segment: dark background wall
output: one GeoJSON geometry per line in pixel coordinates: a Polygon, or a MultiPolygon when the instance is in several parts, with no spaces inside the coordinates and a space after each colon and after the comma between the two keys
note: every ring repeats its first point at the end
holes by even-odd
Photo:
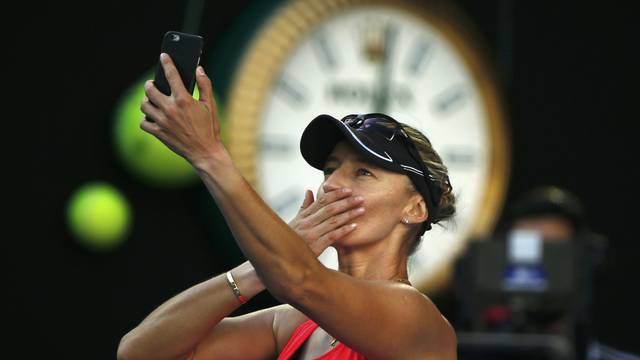
{"type": "MultiPolygon", "coordinates": [[[[20,106],[14,115],[37,140],[26,148],[20,141],[18,159],[28,166],[21,180],[34,200],[29,205],[29,216],[20,218],[20,231],[3,241],[8,247],[6,293],[10,350],[31,358],[40,355],[58,359],[113,359],[119,339],[157,306],[180,291],[239,264],[238,250],[223,243],[229,239],[210,229],[211,217],[201,209],[215,205],[201,184],[172,192],[149,187],[131,180],[114,155],[111,134],[113,108],[124,89],[155,64],[161,35],[167,30],[183,28],[184,2],[130,1],[24,4],[30,8],[4,13],[18,19],[5,59],[15,63],[7,77],[18,85],[19,93],[8,102],[20,106]],[[137,216],[130,240],[111,254],[93,254],[75,244],[64,223],[64,207],[69,196],[81,183],[98,179],[109,181],[127,194],[137,216]]],[[[592,229],[608,237],[612,248],[603,273],[597,279],[596,315],[599,338],[618,348],[639,351],[634,341],[638,319],[637,271],[636,255],[640,249],[634,232],[636,206],[634,143],[637,117],[632,96],[637,93],[634,71],[638,63],[635,54],[637,27],[631,8],[613,2],[463,1],[457,2],[479,29],[502,83],[510,119],[513,159],[507,205],[533,186],[552,184],[568,188],[583,200],[592,229]]],[[[271,6],[262,2],[236,1],[220,4],[206,1],[200,33],[205,36],[207,49],[218,49],[242,24],[243,14],[271,6]]],[[[276,303],[266,291],[238,310],[237,315],[276,303]]],[[[230,74],[214,72],[212,77],[223,85],[230,74]]],[[[211,50],[203,56],[203,63],[214,62],[211,50]]]]}

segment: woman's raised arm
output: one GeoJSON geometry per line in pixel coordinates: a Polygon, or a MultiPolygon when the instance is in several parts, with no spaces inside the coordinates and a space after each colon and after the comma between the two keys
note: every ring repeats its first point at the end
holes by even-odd
{"type": "MultiPolygon", "coordinates": [[[[197,171],[221,210],[241,250],[254,267],[265,285],[276,298],[285,302],[291,291],[297,289],[309,273],[325,268],[316,258],[317,256],[295,231],[286,224],[270,209],[245,180],[236,167],[221,141],[219,121],[211,83],[200,66],[197,71],[196,77],[201,99],[196,100],[187,92],[175,66],[167,54],[161,54],[161,62],[172,93],[168,96],[160,92],[150,80],[145,83],[146,98],[140,108],[147,118],[141,122],[141,128],[155,136],[167,146],[192,164],[197,171]]],[[[350,189],[343,189],[340,193],[343,197],[350,194],[350,189]]],[[[325,248],[330,245],[335,236],[326,242],[325,248]]],[[[354,228],[347,226],[347,230],[354,228]]]]}

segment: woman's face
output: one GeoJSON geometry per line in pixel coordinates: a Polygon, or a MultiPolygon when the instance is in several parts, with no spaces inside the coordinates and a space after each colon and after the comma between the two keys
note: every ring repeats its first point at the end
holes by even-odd
{"type": "Polygon", "coordinates": [[[318,195],[345,187],[351,188],[353,195],[363,196],[365,212],[355,220],[359,226],[355,230],[336,244],[353,246],[376,242],[389,236],[394,230],[404,228],[401,222],[411,198],[418,193],[411,190],[410,180],[407,176],[378,167],[368,162],[345,141],[341,141],[335,147],[327,159],[324,169],[324,180],[318,191],[318,195]]]}

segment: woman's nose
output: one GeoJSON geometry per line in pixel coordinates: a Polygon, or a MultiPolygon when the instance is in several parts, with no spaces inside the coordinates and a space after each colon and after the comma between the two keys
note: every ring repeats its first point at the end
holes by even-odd
{"type": "Polygon", "coordinates": [[[324,193],[327,193],[331,191],[336,190],[347,185],[344,180],[344,177],[339,169],[335,169],[325,180],[322,185],[324,193]]]}

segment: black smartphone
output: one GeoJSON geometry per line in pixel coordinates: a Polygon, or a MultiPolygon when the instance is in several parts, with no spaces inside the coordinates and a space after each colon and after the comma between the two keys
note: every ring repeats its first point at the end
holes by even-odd
{"type": "MultiPolygon", "coordinates": [[[[167,31],[163,37],[161,45],[161,52],[167,53],[173,61],[187,90],[192,94],[196,83],[195,76],[195,72],[200,60],[203,44],[203,38],[198,35],[174,31],[167,31]]],[[[165,76],[164,70],[160,62],[158,64],[154,80],[154,84],[160,91],[166,95],[171,95],[171,90],[169,84],[165,76]]]]}

